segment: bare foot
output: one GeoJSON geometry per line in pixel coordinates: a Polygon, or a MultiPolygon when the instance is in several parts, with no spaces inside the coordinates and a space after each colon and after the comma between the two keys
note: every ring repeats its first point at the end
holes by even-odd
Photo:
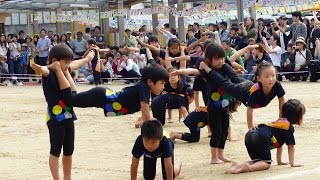
{"type": "Polygon", "coordinates": [[[212,159],[211,162],[211,164],[224,164],[224,162],[222,160],[218,159],[212,159]]]}
{"type": "Polygon", "coordinates": [[[241,167],[240,167],[237,168],[230,173],[234,174],[238,174],[244,172],[250,172],[250,165],[246,163],[244,164],[242,164],[241,167]]]}
{"type": "Polygon", "coordinates": [[[224,157],[220,157],[222,158],[218,158],[225,163],[234,163],[234,162],[224,157]]]}
{"type": "Polygon", "coordinates": [[[208,137],[211,137],[212,135],[211,131],[210,134],[208,131],[208,137]]]}
{"type": "Polygon", "coordinates": [[[238,164],[234,162],[233,161],[232,165],[231,165],[229,170],[225,171],[226,174],[232,174],[233,171],[238,168],[238,164]]]}
{"type": "Polygon", "coordinates": [[[135,128],[141,128],[143,122],[142,117],[140,117],[136,120],[135,124],[135,128]]]}
{"type": "Polygon", "coordinates": [[[173,141],[175,141],[176,137],[176,132],[171,131],[173,132],[170,133],[170,139],[173,141]]]}

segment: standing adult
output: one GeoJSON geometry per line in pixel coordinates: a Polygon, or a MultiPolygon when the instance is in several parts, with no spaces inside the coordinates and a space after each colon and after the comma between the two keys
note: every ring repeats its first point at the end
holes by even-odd
{"type": "Polygon", "coordinates": [[[40,32],[40,37],[37,43],[36,50],[38,53],[38,55],[36,59],[36,63],[42,66],[48,65],[47,64],[47,62],[49,53],[49,49],[51,45],[51,41],[50,39],[46,37],[46,30],[44,29],[43,28],[40,32]]]}
{"type": "Polygon", "coordinates": [[[24,36],[25,36],[25,34],[23,30],[20,30],[19,33],[19,37],[17,41],[20,45],[27,42],[26,41],[26,40],[24,36]]]}
{"type": "Polygon", "coordinates": [[[91,37],[90,32],[91,31],[90,27],[88,27],[85,29],[85,33],[83,35],[83,40],[84,38],[87,42],[91,37]]]}
{"type": "Polygon", "coordinates": [[[256,39],[257,34],[254,25],[254,20],[251,16],[250,18],[248,18],[245,24],[242,22],[239,24],[241,33],[238,34],[241,36],[243,36],[243,38],[239,44],[239,50],[247,46],[248,45],[248,41],[251,37],[252,38],[256,39]]]}
{"type": "Polygon", "coordinates": [[[284,33],[286,32],[290,32],[290,34],[292,37],[289,43],[294,43],[297,39],[299,37],[303,37],[305,40],[307,37],[307,28],[305,24],[301,22],[302,20],[302,15],[300,11],[297,11],[292,13],[292,19],[293,23],[287,28],[285,25],[282,29],[280,26],[278,27],[280,31],[284,33]]]}
{"type": "Polygon", "coordinates": [[[100,26],[96,26],[94,29],[94,34],[91,36],[94,40],[95,38],[96,44],[99,48],[104,48],[105,44],[105,39],[103,34],[101,34],[101,30],[100,26]]]}
{"type": "Polygon", "coordinates": [[[87,47],[88,49],[88,44],[86,40],[83,37],[83,33],[79,31],[78,33],[77,31],[77,38],[71,42],[71,48],[73,51],[75,55],[74,57],[75,59],[79,59],[83,56],[86,51],[87,47]]]}

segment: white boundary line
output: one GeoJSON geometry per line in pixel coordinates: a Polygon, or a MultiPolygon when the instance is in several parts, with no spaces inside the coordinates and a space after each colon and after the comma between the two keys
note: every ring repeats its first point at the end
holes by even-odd
{"type": "MultiPolygon", "coordinates": [[[[315,168],[302,171],[298,171],[290,173],[278,175],[271,177],[264,178],[265,180],[269,179],[267,180],[273,179],[271,180],[278,179],[283,179],[293,177],[302,176],[308,174],[316,174],[314,173],[320,174],[320,167],[315,168]]],[[[300,167],[296,167],[298,168],[293,168],[296,170],[300,167]]]]}

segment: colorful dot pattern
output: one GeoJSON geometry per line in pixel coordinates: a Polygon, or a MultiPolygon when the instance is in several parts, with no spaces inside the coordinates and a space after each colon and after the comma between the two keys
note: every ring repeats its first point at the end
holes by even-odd
{"type": "Polygon", "coordinates": [[[230,102],[229,101],[231,100],[231,96],[223,90],[224,89],[220,87],[217,91],[212,93],[211,95],[211,99],[213,102],[214,107],[219,108],[224,108],[228,107],[230,102]]]}
{"type": "Polygon", "coordinates": [[[117,100],[119,96],[120,92],[116,92],[109,89],[106,89],[106,96],[107,102],[105,106],[105,110],[108,112],[106,113],[107,117],[109,117],[118,116],[126,114],[128,112],[127,108],[122,106],[121,103],[117,102],[117,100]]]}
{"type": "Polygon", "coordinates": [[[48,106],[48,110],[46,116],[46,121],[50,121],[52,119],[56,119],[56,121],[61,122],[66,119],[71,119],[76,116],[75,115],[71,106],[66,106],[63,100],[59,100],[57,105],[55,105],[50,109],[48,106]]]}

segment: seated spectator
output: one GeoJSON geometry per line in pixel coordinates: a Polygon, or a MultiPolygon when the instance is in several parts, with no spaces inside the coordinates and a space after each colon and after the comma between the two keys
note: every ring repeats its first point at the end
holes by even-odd
{"type": "MultiPolygon", "coordinates": [[[[254,73],[253,68],[255,65],[255,64],[252,51],[247,51],[244,55],[245,64],[245,68],[248,74],[243,76],[246,79],[252,81],[254,78],[254,73]]],[[[251,38],[248,41],[248,45],[255,45],[256,43],[255,39],[251,38]]]]}
{"type": "Polygon", "coordinates": [[[132,47],[136,47],[137,43],[136,39],[132,34],[131,30],[130,29],[126,29],[125,32],[125,34],[123,42],[120,44],[123,46],[132,47]]]}
{"type": "MultiPolygon", "coordinates": [[[[120,65],[122,69],[120,73],[121,74],[123,78],[137,78],[141,76],[138,65],[131,59],[129,59],[129,56],[127,52],[122,52],[121,55],[121,65],[120,65]]],[[[127,81],[126,80],[126,84],[130,84],[130,82],[132,83],[136,82],[136,79],[131,79],[127,81]]]]}
{"type": "Polygon", "coordinates": [[[111,82],[110,78],[113,78],[114,76],[114,72],[112,66],[113,60],[114,62],[114,58],[113,54],[107,54],[105,59],[102,59],[103,67],[101,74],[102,79],[103,83],[105,82],[109,84],[111,84],[111,82]],[[108,78],[110,79],[107,79],[108,78]]]}
{"type": "MultiPolygon", "coordinates": [[[[6,63],[6,59],[4,57],[0,56],[0,74],[8,74],[9,72],[8,68],[8,64],[6,63]]],[[[9,86],[13,84],[9,81],[4,79],[5,78],[0,78],[0,82],[2,86],[7,86],[5,85],[9,86]]]]}
{"type": "MultiPolygon", "coordinates": [[[[310,70],[308,68],[308,67],[310,63],[311,55],[311,53],[309,49],[307,49],[306,43],[304,38],[303,37],[299,37],[296,41],[296,45],[294,49],[295,49],[295,53],[292,53],[289,58],[290,62],[289,69],[291,72],[306,71],[310,70]]],[[[291,81],[299,81],[302,76],[302,81],[306,81],[308,77],[309,73],[310,72],[305,72],[303,73],[296,73],[291,75],[290,80],[291,81]]]]}
{"type": "Polygon", "coordinates": [[[198,39],[194,37],[194,30],[193,29],[189,29],[188,32],[188,37],[187,46],[188,46],[194,42],[198,40],[198,39]]]}
{"type": "Polygon", "coordinates": [[[230,32],[230,46],[235,49],[238,50],[238,45],[241,40],[241,36],[240,38],[238,34],[239,28],[237,27],[231,27],[230,32]]]}

